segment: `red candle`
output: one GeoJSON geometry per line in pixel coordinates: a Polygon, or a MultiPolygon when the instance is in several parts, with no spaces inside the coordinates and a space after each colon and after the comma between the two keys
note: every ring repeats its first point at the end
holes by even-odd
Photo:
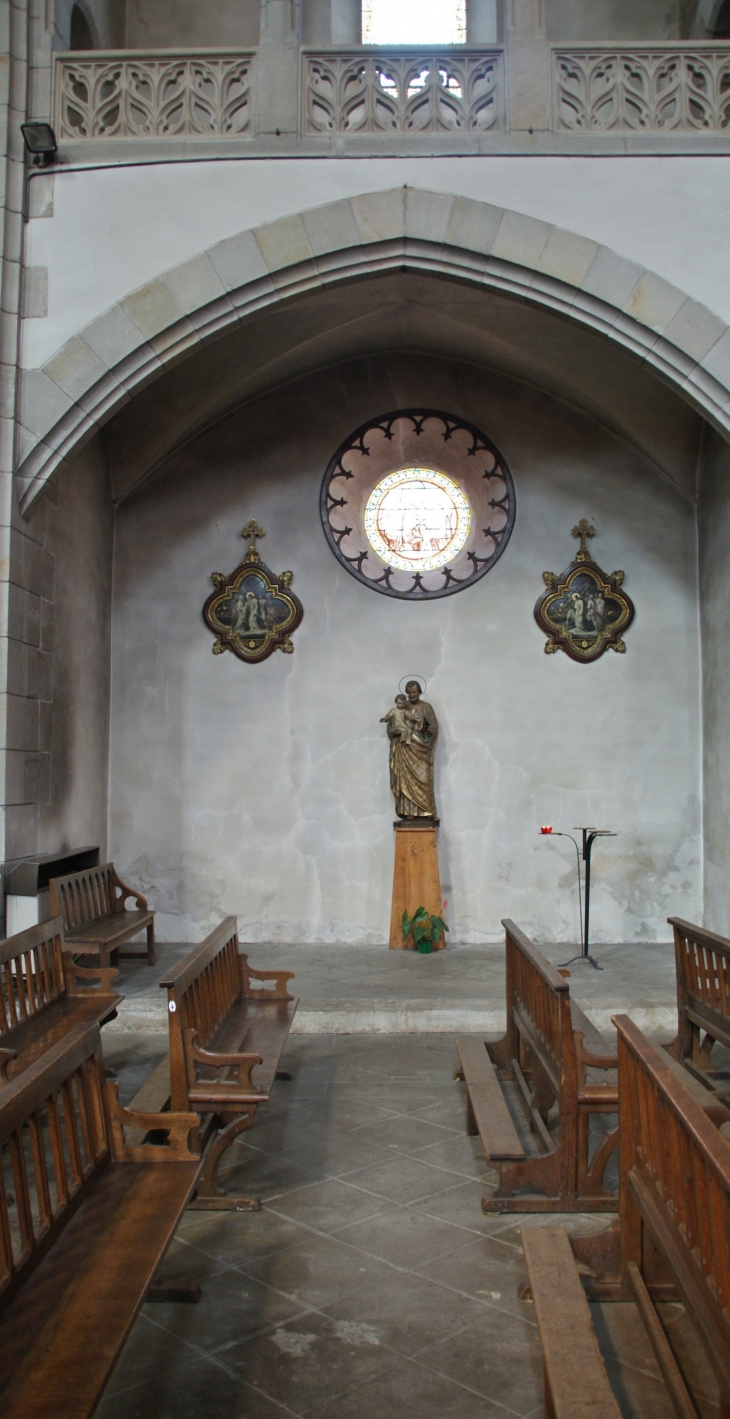
{"type": "Polygon", "coordinates": [[[541,827],[540,830],[541,834],[551,834],[553,830],[552,826],[547,825],[541,827]]]}

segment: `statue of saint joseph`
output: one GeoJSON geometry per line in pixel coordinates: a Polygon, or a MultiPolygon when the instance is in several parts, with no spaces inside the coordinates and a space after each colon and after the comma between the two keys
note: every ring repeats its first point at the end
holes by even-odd
{"type": "Polygon", "coordinates": [[[380,721],[386,723],[390,747],[390,782],[398,817],[405,819],[429,818],[438,821],[434,793],[434,763],[435,745],[438,734],[438,723],[432,706],[420,698],[421,688],[417,681],[408,681],[405,695],[396,695],[395,706],[380,721]]]}

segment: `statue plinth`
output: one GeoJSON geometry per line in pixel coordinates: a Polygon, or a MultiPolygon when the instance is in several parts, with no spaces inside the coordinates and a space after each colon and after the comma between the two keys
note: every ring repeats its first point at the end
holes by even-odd
{"type": "MultiPolygon", "coordinates": [[[[411,936],[404,943],[401,924],[404,910],[411,917],[420,906],[424,906],[430,914],[443,915],[437,849],[438,819],[413,819],[395,822],[395,858],[389,945],[391,949],[416,949],[411,936]]],[[[444,949],[444,933],[433,949],[444,949]]]]}

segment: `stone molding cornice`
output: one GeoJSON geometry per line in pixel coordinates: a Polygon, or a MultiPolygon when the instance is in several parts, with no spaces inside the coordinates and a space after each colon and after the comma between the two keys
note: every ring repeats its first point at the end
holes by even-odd
{"type": "Polygon", "coordinates": [[[401,187],[357,196],[295,214],[222,241],[128,295],[69,340],[41,369],[24,371],[22,378],[20,456],[17,470],[21,511],[26,516],[50,479],[136,393],[195,350],[263,309],[303,293],[388,271],[410,270],[497,291],[560,314],[604,336],[644,363],[702,414],[723,435],[730,438],[730,330],[713,312],[655,274],[591,240],[520,213],[470,199],[419,189],[401,187]]]}

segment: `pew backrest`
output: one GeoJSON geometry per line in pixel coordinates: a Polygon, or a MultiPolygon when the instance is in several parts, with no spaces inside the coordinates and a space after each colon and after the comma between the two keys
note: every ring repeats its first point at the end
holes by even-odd
{"type": "Polygon", "coordinates": [[[565,1102],[577,1094],[578,1078],[571,1014],[570,993],[568,983],[542,954],[530,939],[513,921],[507,919],[502,922],[505,928],[507,1036],[511,1038],[513,1058],[519,1056],[520,1024],[530,1040],[530,1046],[534,1051],[556,1094],[565,1102]]]}
{"type": "Polygon", "coordinates": [[[62,917],[65,931],[70,932],[102,917],[124,911],[126,899],[132,897],[138,909],[147,910],[147,901],[143,896],[122,882],[115,870],[113,863],[109,862],[60,878],[52,879],[49,885],[52,912],[62,917]]]}
{"type": "Polygon", "coordinates": [[[67,994],[67,981],[64,961],[62,920],[57,917],[8,938],[0,944],[0,1041],[18,1027],[67,994]]]}
{"type": "Polygon", "coordinates": [[[612,1017],[618,1033],[619,1072],[621,1225],[621,1274],[625,1276],[630,1265],[641,1267],[643,1229],[646,1225],[667,1264],[677,1289],[699,1328],[722,1389],[730,1394],[730,1146],[659,1050],[647,1040],[627,1015],[612,1017]]]}
{"type": "Polygon", "coordinates": [[[186,957],[179,967],[159,984],[167,989],[170,1051],[170,1094],[172,1110],[187,1108],[189,1088],[195,1077],[195,1067],[191,1054],[190,1032],[194,1032],[197,1050],[206,1050],[231,1009],[240,999],[254,1002],[292,1001],[285,982],[293,977],[291,972],[266,973],[274,982],[273,990],[254,986],[259,974],[249,967],[246,956],[239,953],[236,917],[229,916],[213,929],[204,942],[186,957]]]}
{"type": "Polygon", "coordinates": [[[673,916],[667,920],[673,926],[676,964],[680,1059],[685,1059],[697,1053],[693,1047],[693,1028],[705,1030],[712,1039],[717,1039],[730,1048],[730,940],[673,916]]]}
{"type": "Polygon", "coordinates": [[[93,1184],[95,1176],[103,1172],[111,1161],[110,1135],[104,1104],[105,1079],[99,1044],[99,1027],[80,1028],[5,1088],[0,1095],[0,1149],[3,1157],[0,1172],[0,1313],[4,1310],[47,1252],[93,1184]]]}

